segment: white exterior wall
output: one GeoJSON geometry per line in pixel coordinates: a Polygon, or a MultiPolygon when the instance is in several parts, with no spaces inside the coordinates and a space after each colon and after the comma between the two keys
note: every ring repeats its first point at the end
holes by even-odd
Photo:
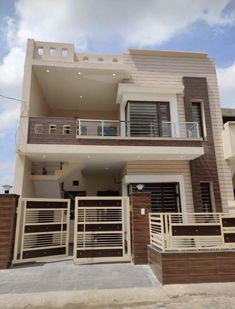
{"type": "Polygon", "coordinates": [[[32,70],[31,78],[30,97],[29,112],[29,116],[49,116],[50,111],[46,102],[46,100],[43,95],[42,91],[41,91],[39,83],[33,71],[32,70]]]}
{"type": "Polygon", "coordinates": [[[16,157],[16,171],[14,183],[14,194],[18,194],[22,197],[35,197],[35,194],[33,184],[31,180],[31,166],[32,164],[30,159],[25,156],[24,156],[17,154],[16,157]]]}

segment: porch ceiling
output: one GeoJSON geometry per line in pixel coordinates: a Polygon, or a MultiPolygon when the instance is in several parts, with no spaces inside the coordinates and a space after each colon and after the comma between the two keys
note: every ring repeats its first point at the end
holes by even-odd
{"type": "Polygon", "coordinates": [[[116,100],[118,85],[125,78],[127,78],[127,73],[119,68],[113,69],[88,69],[76,67],[60,67],[39,65],[34,65],[33,70],[38,81],[44,97],[50,109],[59,109],[66,110],[70,109],[89,110],[115,111],[117,109],[116,100]]]}

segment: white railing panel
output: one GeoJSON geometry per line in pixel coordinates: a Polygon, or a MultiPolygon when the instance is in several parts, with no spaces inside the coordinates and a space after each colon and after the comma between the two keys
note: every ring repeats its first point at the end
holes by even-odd
{"type": "Polygon", "coordinates": [[[150,223],[150,244],[162,251],[187,251],[210,250],[226,250],[235,249],[235,215],[228,213],[154,213],[150,213],[149,217],[150,223]]]}
{"type": "Polygon", "coordinates": [[[175,138],[196,139],[200,138],[199,132],[198,123],[194,122],[182,122],[178,123],[174,122],[165,122],[159,123],[155,121],[138,120],[134,121],[104,120],[86,119],[77,119],[77,137],[85,136],[118,137],[122,136],[131,137],[141,137],[160,138],[158,137],[167,138],[175,138]]]}

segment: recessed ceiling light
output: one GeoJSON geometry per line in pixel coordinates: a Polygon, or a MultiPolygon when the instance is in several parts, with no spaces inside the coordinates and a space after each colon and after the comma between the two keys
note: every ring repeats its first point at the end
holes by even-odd
{"type": "Polygon", "coordinates": [[[111,74],[115,77],[116,75],[116,73],[111,74]]]}
{"type": "Polygon", "coordinates": [[[76,74],[81,75],[82,73],[80,71],[76,74]]]}
{"type": "Polygon", "coordinates": [[[45,71],[48,73],[51,71],[48,69],[45,71]]]}

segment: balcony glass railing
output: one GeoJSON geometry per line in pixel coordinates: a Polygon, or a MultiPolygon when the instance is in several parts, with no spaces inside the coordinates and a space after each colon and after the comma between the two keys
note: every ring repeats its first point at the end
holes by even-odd
{"type": "Polygon", "coordinates": [[[127,122],[129,121],[107,120],[77,119],[77,137],[85,136],[96,137],[150,137],[181,138],[196,139],[200,138],[198,124],[197,122],[182,122],[178,123],[174,122],[163,122],[161,123],[145,121],[135,121],[127,122]]]}

